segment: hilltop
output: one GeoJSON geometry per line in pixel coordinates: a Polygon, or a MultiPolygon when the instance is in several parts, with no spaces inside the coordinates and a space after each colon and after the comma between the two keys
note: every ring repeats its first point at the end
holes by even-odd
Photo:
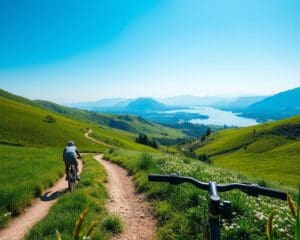
{"type": "Polygon", "coordinates": [[[172,107],[165,105],[151,98],[138,98],[128,104],[126,108],[128,112],[138,112],[142,111],[145,112],[160,111],[164,111],[172,109],[172,107]]]}

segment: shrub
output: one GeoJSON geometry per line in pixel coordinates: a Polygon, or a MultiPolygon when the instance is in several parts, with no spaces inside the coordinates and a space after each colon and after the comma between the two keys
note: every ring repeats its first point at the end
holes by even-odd
{"type": "Polygon", "coordinates": [[[158,149],[158,143],[154,140],[151,141],[146,134],[139,134],[139,135],[135,140],[136,143],[138,143],[152,147],[156,149],[158,149]]]}
{"type": "Polygon", "coordinates": [[[184,158],[183,161],[185,164],[190,164],[190,162],[191,162],[189,158],[184,158]]]}
{"type": "Polygon", "coordinates": [[[172,215],[172,210],[170,204],[165,201],[160,201],[162,202],[158,202],[155,206],[155,214],[157,218],[160,223],[163,223],[170,219],[172,215]]]}
{"type": "Polygon", "coordinates": [[[211,163],[211,161],[209,157],[204,153],[204,154],[198,156],[198,159],[206,163],[211,163]]]}
{"type": "Polygon", "coordinates": [[[44,119],[45,122],[51,123],[55,123],[56,121],[56,119],[51,115],[46,115],[46,117],[44,119]]]}
{"type": "Polygon", "coordinates": [[[109,148],[109,151],[108,149],[109,154],[110,154],[114,153],[115,149],[113,148],[109,148]]]}
{"type": "Polygon", "coordinates": [[[148,153],[143,153],[140,158],[139,167],[140,170],[146,170],[150,168],[152,160],[152,156],[148,153]]]}
{"type": "Polygon", "coordinates": [[[117,234],[122,232],[123,226],[123,225],[120,219],[116,216],[110,216],[106,218],[105,218],[102,223],[102,229],[106,231],[112,232],[113,234],[117,234]]]}
{"type": "Polygon", "coordinates": [[[11,214],[10,212],[6,212],[6,210],[0,208],[0,228],[6,224],[7,224],[7,223],[9,220],[11,214]]]}

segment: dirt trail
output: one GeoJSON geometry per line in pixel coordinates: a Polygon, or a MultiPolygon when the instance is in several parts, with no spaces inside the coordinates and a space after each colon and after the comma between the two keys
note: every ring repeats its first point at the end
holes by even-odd
{"type": "Polygon", "coordinates": [[[149,240],[154,237],[156,222],[150,212],[148,203],[147,202],[142,194],[136,194],[134,186],[132,179],[132,177],[128,176],[128,172],[124,169],[116,164],[110,162],[103,159],[103,155],[97,155],[93,157],[103,165],[108,175],[108,182],[106,186],[111,198],[108,202],[107,205],[108,210],[112,213],[120,216],[125,224],[124,230],[122,234],[111,238],[114,240],[149,240]]]}
{"type": "MultiPolygon", "coordinates": [[[[46,216],[50,208],[57,200],[59,196],[67,192],[67,183],[64,177],[54,184],[54,186],[50,188],[45,190],[40,198],[34,199],[28,207],[17,217],[12,219],[8,225],[4,229],[0,230],[0,240],[21,240],[25,235],[30,228],[39,221],[46,216]]],[[[79,169],[79,174],[82,170],[82,163],[80,160],[79,169]]]]}
{"type": "Polygon", "coordinates": [[[92,141],[108,147],[112,147],[113,146],[106,143],[99,141],[98,140],[94,138],[89,136],[89,134],[93,132],[92,129],[88,129],[88,130],[84,135],[86,138],[92,141]]]}

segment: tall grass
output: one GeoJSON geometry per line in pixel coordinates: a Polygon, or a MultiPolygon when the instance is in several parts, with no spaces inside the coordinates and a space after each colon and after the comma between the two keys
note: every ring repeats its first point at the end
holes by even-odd
{"type": "MultiPolygon", "coordinates": [[[[288,205],[290,210],[291,215],[295,218],[295,240],[300,240],[300,188],[299,186],[297,201],[297,203],[294,202],[290,195],[288,195],[287,200],[288,205]]],[[[273,229],[273,221],[275,213],[274,211],[270,216],[267,223],[266,228],[266,235],[268,240],[274,240],[276,232],[273,229]]]]}
{"type": "MultiPolygon", "coordinates": [[[[74,240],[85,240],[90,239],[91,235],[92,235],[95,228],[98,222],[96,221],[92,222],[90,226],[86,229],[83,228],[83,223],[85,219],[88,212],[88,209],[85,209],[79,216],[79,217],[76,222],[73,236],[74,238],[74,240]]],[[[62,240],[61,234],[56,229],[57,240],[62,240]]]]}
{"type": "Polygon", "coordinates": [[[36,148],[32,147],[30,148],[10,146],[0,145],[0,164],[1,168],[0,181],[0,207],[3,211],[10,212],[14,215],[16,215],[22,211],[25,206],[29,203],[31,199],[40,195],[43,189],[51,186],[59,177],[63,175],[63,163],[61,159],[61,150],[53,148],[36,148]]]}

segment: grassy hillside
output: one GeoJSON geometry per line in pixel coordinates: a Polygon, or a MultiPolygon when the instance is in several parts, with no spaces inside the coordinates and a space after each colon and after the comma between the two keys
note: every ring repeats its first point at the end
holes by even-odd
{"type": "Polygon", "coordinates": [[[58,177],[63,175],[64,171],[63,167],[63,163],[61,159],[61,149],[55,148],[18,147],[14,146],[8,146],[0,145],[0,157],[1,171],[0,180],[2,184],[0,186],[0,212],[10,212],[14,215],[18,214],[24,209],[31,199],[41,194],[42,190],[52,185],[58,177]]]}
{"type": "MultiPolygon", "coordinates": [[[[165,174],[178,173],[184,175],[191,176],[203,181],[214,181],[221,183],[248,181],[250,180],[240,174],[236,174],[230,171],[213,167],[194,159],[190,159],[179,155],[155,154],[148,154],[125,150],[106,151],[105,157],[120,164],[126,168],[133,174],[138,191],[145,192],[146,195],[152,202],[154,214],[158,220],[157,240],[203,239],[203,232],[207,219],[207,192],[200,190],[189,184],[175,185],[171,185],[167,183],[152,183],[148,182],[147,177],[149,173],[161,173],[165,174]]],[[[222,221],[222,239],[227,240],[255,239],[260,240],[266,239],[265,234],[265,227],[269,216],[276,209],[276,216],[274,221],[275,239],[293,239],[295,222],[289,210],[286,202],[265,197],[250,197],[239,191],[230,191],[232,192],[219,194],[223,200],[230,200],[232,203],[233,219],[222,221]]]]}
{"type": "Polygon", "coordinates": [[[146,134],[150,137],[158,140],[161,139],[170,139],[183,138],[186,136],[179,130],[177,130],[154,123],[148,121],[140,117],[126,114],[122,115],[118,114],[105,114],[75,109],[63,106],[47,101],[35,100],[34,102],[39,105],[56,112],[64,115],[83,120],[87,120],[100,125],[130,132],[137,134],[141,133],[146,134]]]}
{"type": "Polygon", "coordinates": [[[0,128],[0,143],[30,146],[62,146],[70,139],[76,140],[77,144],[81,146],[89,146],[92,144],[83,135],[89,125],[86,123],[63,117],[59,115],[37,107],[19,102],[13,101],[0,96],[0,119],[1,123],[0,128]],[[49,114],[56,120],[53,123],[49,122],[46,118],[49,114]]]}
{"type": "Polygon", "coordinates": [[[0,89],[0,96],[5,98],[8,99],[18,102],[34,106],[38,106],[38,104],[33,101],[30,100],[21,96],[16,95],[6,91],[2,89],[0,89]]]}
{"type": "Polygon", "coordinates": [[[93,142],[85,137],[84,134],[88,128],[93,129],[95,136],[101,141],[106,142],[113,146],[133,150],[154,152],[158,150],[134,142],[135,134],[128,132],[114,129],[90,122],[62,115],[41,107],[29,100],[0,90],[0,156],[1,174],[0,178],[1,182],[0,193],[0,226],[6,223],[6,219],[3,218],[4,213],[10,212],[15,215],[21,212],[31,200],[56,181],[64,172],[64,166],[61,158],[62,150],[67,141],[71,139],[75,141],[80,150],[87,151],[103,151],[108,148],[93,142]]]}
{"type": "MultiPolygon", "coordinates": [[[[107,142],[111,145],[136,150],[153,150],[149,147],[134,142],[136,134],[126,131],[111,128],[104,125],[95,124],[94,122],[88,122],[82,117],[83,120],[79,120],[77,115],[73,117],[65,116],[41,107],[33,103],[29,100],[5,92],[5,97],[0,94],[0,119],[1,123],[0,128],[0,144],[4,144],[20,146],[35,146],[58,147],[63,147],[69,139],[73,139],[80,148],[97,150],[99,148],[99,144],[94,143],[84,137],[84,133],[90,128],[94,129],[95,134],[99,135],[99,139],[107,142]],[[113,140],[118,139],[123,143],[120,146],[118,142],[113,140]],[[54,120],[49,122],[49,114],[54,120]]],[[[74,115],[77,111],[66,108],[66,110],[74,111],[74,115]]],[[[83,114],[82,111],[78,111],[79,114],[83,114]]]]}
{"type": "Polygon", "coordinates": [[[202,144],[196,151],[196,155],[204,154],[208,155],[213,162],[214,165],[239,171],[263,179],[273,180],[291,186],[297,186],[300,182],[300,116],[296,116],[285,120],[237,129],[229,129],[213,133],[204,144],[202,144]]]}

